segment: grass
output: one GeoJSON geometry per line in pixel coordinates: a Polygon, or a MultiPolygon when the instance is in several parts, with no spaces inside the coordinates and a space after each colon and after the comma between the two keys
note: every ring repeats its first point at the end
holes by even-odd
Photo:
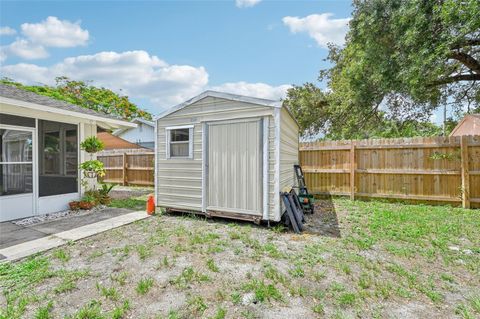
{"type": "Polygon", "coordinates": [[[274,284],[267,284],[264,280],[252,279],[243,285],[243,290],[247,292],[253,292],[255,296],[255,300],[259,302],[263,302],[272,300],[281,301],[283,300],[282,294],[280,292],[275,286],[274,284]]]}
{"type": "Polygon", "coordinates": [[[138,283],[136,288],[136,292],[140,295],[144,295],[153,287],[154,281],[152,278],[142,278],[138,283]]]}
{"type": "Polygon", "coordinates": [[[110,207],[123,208],[135,210],[145,210],[146,204],[146,199],[140,198],[128,198],[126,199],[113,199],[109,205],[108,206],[110,207]]]}
{"type": "MultiPolygon", "coordinates": [[[[442,317],[480,318],[480,292],[477,286],[480,264],[480,211],[438,206],[404,205],[397,203],[351,201],[346,199],[333,199],[333,206],[327,202],[321,203],[325,210],[313,218],[327,218],[330,213],[337,221],[323,220],[318,232],[295,235],[279,226],[268,228],[240,222],[208,221],[202,218],[188,216],[168,215],[137,222],[17,263],[0,264],[0,285],[3,295],[0,299],[0,318],[50,318],[59,314],[66,318],[124,318],[141,313],[150,318],[225,318],[252,318],[267,317],[284,310],[291,311],[300,302],[307,317],[344,318],[355,316],[376,318],[391,317],[394,309],[398,314],[401,306],[414,307],[427,317],[438,314],[442,317]],[[66,310],[61,307],[72,302],[71,298],[78,294],[97,299],[66,310]],[[157,313],[149,305],[152,300],[166,300],[171,305],[157,313]],[[340,237],[321,232],[328,227],[334,227],[338,223],[340,237]],[[245,301],[265,304],[254,306],[245,301]]],[[[123,207],[131,207],[132,200],[121,200],[123,207]]]]}
{"type": "Polygon", "coordinates": [[[183,269],[183,271],[179,275],[171,280],[170,283],[178,287],[182,288],[186,288],[192,284],[195,283],[205,282],[210,281],[210,278],[206,275],[198,272],[193,269],[193,267],[187,267],[183,269]]]}

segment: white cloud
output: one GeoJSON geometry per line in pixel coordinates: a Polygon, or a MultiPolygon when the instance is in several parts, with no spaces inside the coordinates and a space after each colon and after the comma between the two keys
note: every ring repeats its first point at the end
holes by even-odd
{"type": "Polygon", "coordinates": [[[16,34],[16,30],[7,26],[3,27],[0,27],[0,35],[9,36],[7,35],[12,35],[16,34]]]}
{"type": "MultiPolygon", "coordinates": [[[[51,16],[39,23],[25,23],[21,25],[22,35],[13,42],[7,45],[0,47],[0,61],[6,60],[8,56],[14,55],[27,60],[45,58],[49,56],[47,49],[49,47],[62,47],[62,48],[79,46],[87,44],[89,37],[89,32],[81,28],[80,22],[73,23],[66,20],[61,20],[56,17],[51,16]]],[[[2,27],[0,30],[0,35],[11,35],[17,32],[9,27],[2,27]]]]}
{"type": "Polygon", "coordinates": [[[231,82],[215,86],[208,86],[209,76],[205,68],[188,65],[172,65],[145,51],[128,51],[124,52],[102,52],[95,54],[67,58],[56,64],[48,66],[39,66],[35,64],[23,63],[1,66],[0,71],[2,75],[24,83],[29,83],[53,85],[56,76],[66,76],[76,80],[92,80],[94,85],[106,87],[135,99],[140,99],[148,101],[153,105],[144,105],[140,107],[149,107],[150,111],[157,114],[167,108],[182,102],[208,89],[256,97],[278,100],[285,97],[286,92],[290,85],[273,86],[263,83],[231,82]]]}
{"type": "Polygon", "coordinates": [[[249,96],[268,99],[275,100],[279,100],[285,98],[287,90],[292,87],[290,85],[286,85],[272,86],[268,84],[264,83],[250,83],[241,81],[239,82],[231,82],[222,84],[218,86],[213,86],[212,90],[249,96]]]}
{"type": "Polygon", "coordinates": [[[6,46],[1,47],[0,49],[2,56],[6,59],[8,55],[15,55],[27,60],[44,58],[48,57],[48,53],[44,47],[38,44],[32,43],[27,40],[19,38],[12,43],[6,46]]]}
{"type": "Polygon", "coordinates": [[[67,20],[61,20],[56,17],[51,16],[39,23],[25,23],[21,25],[22,34],[32,42],[48,47],[73,47],[82,45],[86,45],[89,38],[89,32],[81,28],[80,22],[75,22],[73,23],[67,20]]]}
{"type": "Polygon", "coordinates": [[[94,85],[104,86],[132,97],[148,99],[156,106],[162,108],[180,103],[204,90],[208,83],[208,74],[204,67],[196,67],[188,65],[170,65],[164,61],[144,51],[127,51],[125,52],[102,52],[95,54],[67,58],[59,63],[46,67],[24,63],[2,66],[0,70],[3,75],[25,83],[33,83],[54,84],[54,78],[63,75],[78,80],[92,80],[94,85]]]}
{"type": "Polygon", "coordinates": [[[237,7],[242,8],[248,7],[252,7],[256,5],[262,1],[263,0],[236,0],[236,2],[235,2],[237,7]]]}
{"type": "Polygon", "coordinates": [[[283,23],[288,26],[291,32],[294,33],[304,32],[308,33],[310,37],[314,39],[320,47],[327,48],[327,43],[333,43],[341,46],[345,40],[345,36],[348,30],[348,23],[351,18],[336,19],[332,19],[333,13],[323,13],[321,14],[313,14],[302,18],[287,16],[282,19],[283,23]]]}

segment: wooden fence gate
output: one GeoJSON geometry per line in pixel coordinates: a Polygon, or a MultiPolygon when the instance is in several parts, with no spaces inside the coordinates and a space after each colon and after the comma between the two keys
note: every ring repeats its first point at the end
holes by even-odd
{"type": "Polygon", "coordinates": [[[130,154],[124,153],[120,154],[98,155],[97,159],[104,163],[106,174],[103,179],[103,182],[120,184],[125,185],[154,186],[154,152],[146,152],[144,153],[134,153],[130,154]]]}

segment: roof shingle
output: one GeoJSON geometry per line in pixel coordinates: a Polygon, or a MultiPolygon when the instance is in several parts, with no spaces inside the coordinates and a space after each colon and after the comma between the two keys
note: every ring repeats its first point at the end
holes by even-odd
{"type": "Polygon", "coordinates": [[[33,103],[46,106],[53,107],[64,110],[101,117],[109,119],[123,120],[121,118],[103,113],[97,112],[96,111],[62,101],[21,89],[11,85],[1,84],[0,82],[0,96],[7,98],[14,99],[26,102],[33,103]]]}

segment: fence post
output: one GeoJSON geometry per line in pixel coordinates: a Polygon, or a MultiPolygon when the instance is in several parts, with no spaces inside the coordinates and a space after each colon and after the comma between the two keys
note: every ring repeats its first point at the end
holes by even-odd
{"type": "Polygon", "coordinates": [[[123,182],[122,183],[123,186],[127,185],[127,154],[125,153],[123,153],[123,161],[122,178],[123,182]]]}
{"type": "Polygon", "coordinates": [[[350,152],[350,199],[353,200],[355,199],[355,167],[356,169],[355,160],[355,143],[352,139],[351,143],[350,152]]]}
{"type": "Polygon", "coordinates": [[[461,148],[461,171],[462,193],[462,208],[470,208],[470,189],[469,166],[469,161],[468,140],[468,136],[461,136],[460,144],[461,148]]]}

